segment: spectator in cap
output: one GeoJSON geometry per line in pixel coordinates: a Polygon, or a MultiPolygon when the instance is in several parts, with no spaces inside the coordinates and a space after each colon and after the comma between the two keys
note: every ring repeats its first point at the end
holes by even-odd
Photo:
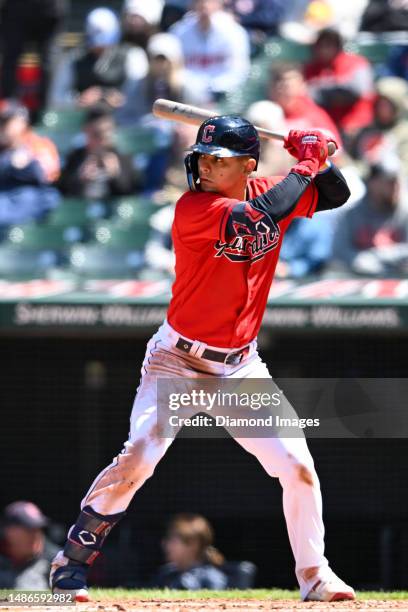
{"type": "Polygon", "coordinates": [[[133,81],[125,91],[127,100],[124,106],[119,109],[116,115],[119,125],[133,124],[147,114],[151,113],[152,105],[156,98],[166,98],[182,102],[184,98],[183,83],[183,58],[181,44],[176,37],[168,33],[157,33],[150,38],[147,49],[149,61],[148,72],[144,78],[133,81]]]}
{"type": "Polygon", "coordinates": [[[183,75],[182,49],[178,38],[169,33],[157,33],[150,38],[148,45],[149,69],[146,77],[134,82],[126,92],[127,102],[116,114],[117,121],[121,125],[130,126],[135,124],[148,125],[154,134],[154,139],[158,144],[157,149],[153,154],[146,156],[145,181],[145,190],[154,191],[163,187],[168,166],[174,156],[177,139],[183,128],[177,124],[155,118],[151,114],[153,101],[159,97],[180,101],[185,101],[185,91],[183,75]]]}
{"type": "Polygon", "coordinates": [[[83,128],[86,140],[85,146],[75,149],[69,153],[59,181],[59,187],[63,194],[69,196],[78,196],[96,200],[109,198],[121,195],[132,195],[139,186],[131,157],[120,153],[114,145],[114,136],[115,124],[111,113],[104,107],[89,110],[83,128]]]}
{"type": "Polygon", "coordinates": [[[403,172],[408,176],[408,124],[407,120],[408,104],[408,85],[406,81],[400,78],[391,76],[379,79],[376,83],[376,99],[374,105],[374,119],[369,125],[362,128],[357,134],[351,145],[352,156],[357,160],[362,160],[365,164],[372,165],[391,154],[397,155],[402,163],[403,172]]]}
{"type": "Polygon", "coordinates": [[[250,49],[248,33],[237,23],[232,15],[223,10],[223,0],[194,0],[192,4],[193,10],[185,15],[182,20],[173,25],[169,31],[178,38],[182,46],[185,68],[185,86],[191,100],[201,104],[215,103],[223,98],[226,94],[235,90],[243,84],[248,74],[250,49]]]}
{"type": "Polygon", "coordinates": [[[2,100],[0,104],[0,226],[6,226],[15,223],[23,223],[43,216],[50,209],[58,205],[59,197],[57,190],[50,186],[50,182],[58,177],[59,170],[58,155],[53,144],[47,139],[36,135],[29,127],[27,109],[14,100],[2,100]]]}
{"type": "Polygon", "coordinates": [[[50,96],[50,106],[54,108],[70,106],[74,103],[83,108],[88,108],[106,101],[113,109],[121,106],[124,102],[123,90],[130,81],[141,78],[146,74],[147,66],[147,58],[143,49],[120,44],[121,32],[119,21],[114,12],[107,8],[96,8],[89,13],[86,20],[85,32],[86,48],[79,52],[73,52],[62,64],[56,73],[50,96]]]}
{"type": "Polygon", "coordinates": [[[320,31],[312,47],[312,59],[305,67],[305,76],[309,91],[316,102],[326,110],[332,119],[344,134],[352,134],[362,127],[369,124],[372,120],[374,95],[373,70],[367,59],[357,54],[349,53],[344,51],[342,37],[335,29],[327,28],[320,31]]]}
{"type": "Polygon", "coordinates": [[[47,590],[50,562],[58,549],[45,536],[44,529],[48,524],[48,519],[36,505],[29,501],[16,501],[7,506],[4,510],[1,522],[0,547],[0,588],[7,589],[32,590],[47,590]]]}
{"type": "Polygon", "coordinates": [[[406,190],[401,180],[399,160],[390,156],[385,161],[370,167],[367,179],[367,192],[360,202],[350,207],[346,207],[340,216],[334,237],[333,258],[336,267],[346,271],[366,275],[383,276],[407,274],[408,266],[408,203],[406,190]]]}
{"type": "Polygon", "coordinates": [[[18,60],[28,42],[34,42],[40,57],[41,75],[38,111],[45,107],[52,66],[52,57],[55,50],[55,39],[66,12],[67,0],[3,0],[1,4],[0,23],[0,30],[2,41],[2,67],[0,75],[0,97],[7,98],[14,98],[18,94],[17,71],[18,60]]]}
{"type": "Polygon", "coordinates": [[[122,12],[122,18],[123,40],[133,45],[139,46],[146,50],[148,41],[151,35],[156,32],[161,18],[163,6],[163,0],[149,0],[147,3],[146,0],[125,0],[122,12]]]}

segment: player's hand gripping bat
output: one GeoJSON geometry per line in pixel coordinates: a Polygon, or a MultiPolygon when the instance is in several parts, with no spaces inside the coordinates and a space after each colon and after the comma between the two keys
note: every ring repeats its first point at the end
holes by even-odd
{"type": "MultiPolygon", "coordinates": [[[[194,125],[200,125],[205,120],[214,116],[214,111],[200,108],[165,99],[157,99],[153,105],[153,113],[156,117],[189,124],[194,125]]],[[[286,135],[255,126],[261,138],[268,139],[272,139],[284,141],[286,135]]],[[[337,151],[335,142],[328,141],[328,153],[330,157],[337,151]]]]}

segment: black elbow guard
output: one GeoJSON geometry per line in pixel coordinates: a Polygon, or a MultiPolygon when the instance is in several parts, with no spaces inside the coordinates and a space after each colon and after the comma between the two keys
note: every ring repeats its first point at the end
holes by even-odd
{"type": "Polygon", "coordinates": [[[330,169],[315,177],[314,182],[319,194],[318,202],[316,208],[316,212],[336,208],[346,203],[351,194],[350,190],[344,177],[340,170],[336,166],[332,164],[330,169]]]}

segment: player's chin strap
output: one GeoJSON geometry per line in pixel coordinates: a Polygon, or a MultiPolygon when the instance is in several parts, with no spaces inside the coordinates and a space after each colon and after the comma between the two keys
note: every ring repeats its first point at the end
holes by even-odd
{"type": "Polygon", "coordinates": [[[67,541],[64,548],[64,555],[70,559],[79,563],[91,565],[98,555],[105,539],[113,527],[125,514],[125,512],[112,515],[102,515],[97,513],[89,506],[85,506],[80,513],[76,522],[69,532],[67,541]]]}
{"type": "Polygon", "coordinates": [[[200,191],[200,181],[198,171],[198,155],[195,153],[189,153],[184,160],[189,188],[192,191],[200,191]]]}

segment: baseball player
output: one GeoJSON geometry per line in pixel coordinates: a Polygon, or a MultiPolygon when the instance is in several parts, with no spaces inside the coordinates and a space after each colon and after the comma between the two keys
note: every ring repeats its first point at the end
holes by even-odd
{"type": "MultiPolygon", "coordinates": [[[[233,116],[217,116],[206,121],[200,126],[196,140],[185,160],[189,190],[177,201],[172,232],[176,258],[176,276],[166,320],[148,343],[139,386],[130,419],[130,433],[122,451],[97,477],[82,501],[80,514],[68,533],[67,543],[52,562],[50,585],[54,592],[72,592],[78,601],[88,601],[86,577],[89,567],[98,555],[108,533],[123,516],[133,496],[150,476],[173,440],[158,435],[156,385],[157,377],[198,378],[203,375],[224,378],[271,378],[267,368],[258,355],[256,337],[261,324],[284,233],[293,218],[301,216],[312,217],[315,212],[338,207],[346,202],[350,193],[342,174],[328,159],[328,144],[325,136],[318,130],[290,132],[283,145],[298,160],[286,177],[249,178],[258,165],[260,146],[257,130],[247,120],[233,116]]],[[[324,555],[324,533],[320,485],[305,438],[272,438],[239,438],[236,442],[256,457],[270,476],[278,477],[283,489],[283,506],[289,538],[296,564],[295,570],[302,600],[333,601],[356,598],[353,589],[335,575],[324,555]]]]}

